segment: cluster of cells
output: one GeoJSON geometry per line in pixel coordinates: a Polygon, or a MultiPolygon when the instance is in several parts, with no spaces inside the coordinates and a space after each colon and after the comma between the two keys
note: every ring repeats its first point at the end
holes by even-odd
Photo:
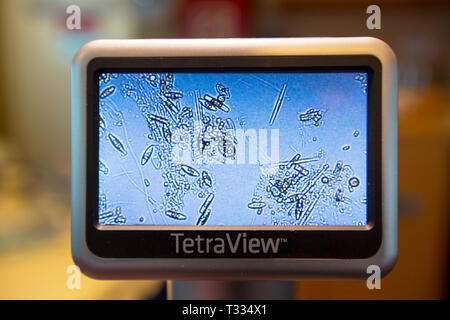
{"type": "MultiPolygon", "coordinates": [[[[254,210],[260,216],[266,209],[272,216],[272,225],[310,225],[313,210],[320,207],[320,211],[327,215],[331,212],[350,213],[353,202],[348,195],[360,185],[359,177],[355,177],[351,165],[344,165],[342,161],[338,161],[333,167],[324,161],[320,154],[310,158],[303,158],[297,153],[290,159],[271,166],[263,170],[251,201],[247,207],[254,210]]],[[[327,219],[323,218],[322,224],[328,224],[327,219]]],[[[321,223],[315,220],[314,225],[321,223]]]]}
{"type": "MultiPolygon", "coordinates": [[[[233,119],[227,116],[231,109],[226,102],[232,97],[229,88],[221,83],[216,83],[214,93],[191,92],[193,102],[191,106],[180,104],[185,93],[175,87],[175,76],[171,73],[121,74],[122,84],[118,86],[108,83],[113,79],[117,79],[117,74],[101,74],[100,79],[101,90],[99,94],[100,105],[103,106],[106,98],[118,93],[135,101],[140,113],[146,119],[148,145],[141,151],[140,162],[141,167],[151,166],[160,172],[163,179],[164,197],[160,202],[149,196],[148,200],[154,208],[154,212],[162,211],[167,217],[177,220],[187,220],[184,210],[184,199],[187,194],[192,193],[202,200],[198,213],[197,225],[202,225],[207,222],[211,212],[211,204],[215,197],[214,178],[211,172],[206,169],[207,165],[235,158],[236,148],[236,127],[233,119]],[[176,158],[180,151],[188,152],[193,160],[183,164],[183,158],[176,158]]],[[[99,121],[100,133],[121,156],[126,157],[129,153],[123,138],[108,131],[106,122],[100,114],[99,121]]],[[[100,159],[99,164],[99,172],[105,175],[110,174],[107,164],[100,159]]],[[[118,224],[125,223],[124,219],[104,220],[105,224],[118,224]]],[[[117,117],[116,126],[122,125],[121,114],[108,114],[111,118],[117,117]]],[[[144,187],[149,187],[151,183],[148,178],[144,178],[144,187]]],[[[144,222],[145,218],[141,217],[140,222],[144,222]]]]}
{"type": "Polygon", "coordinates": [[[360,84],[361,89],[364,95],[367,95],[368,89],[368,85],[367,74],[365,73],[361,73],[354,76],[354,80],[358,81],[360,84]]]}
{"type": "Polygon", "coordinates": [[[107,203],[106,195],[104,194],[100,194],[99,197],[99,214],[98,219],[100,223],[105,225],[114,224],[125,224],[127,220],[126,221],[126,217],[122,214],[122,210],[121,206],[117,206],[114,208],[108,210],[107,203]]]}
{"type": "MultiPolygon", "coordinates": [[[[159,173],[162,180],[163,198],[158,200],[146,193],[147,199],[154,213],[161,213],[167,218],[180,221],[188,219],[188,215],[193,214],[197,225],[206,225],[210,217],[216,193],[215,177],[211,169],[212,165],[235,159],[237,144],[235,120],[230,116],[230,89],[218,81],[211,92],[190,91],[186,92],[176,87],[175,75],[171,73],[148,73],[122,74],[106,73],[100,75],[99,103],[103,114],[99,115],[99,135],[122,157],[131,157],[127,137],[109,131],[110,126],[124,126],[121,113],[108,107],[105,101],[117,94],[136,103],[138,113],[145,119],[146,131],[146,146],[141,150],[133,150],[139,157],[138,165],[142,170],[150,166],[159,173]],[[199,200],[198,212],[190,213],[185,212],[185,199],[190,194],[199,200]],[[104,119],[114,122],[109,124],[104,119]]],[[[349,194],[360,186],[360,179],[354,174],[351,166],[340,161],[330,164],[320,152],[309,158],[297,153],[277,164],[260,165],[261,173],[253,194],[246,206],[257,215],[270,214],[272,225],[291,225],[330,224],[325,216],[331,212],[339,214],[350,214],[355,204],[349,194]]],[[[99,221],[103,224],[123,224],[127,222],[119,206],[108,208],[105,195],[99,194],[99,221]]],[[[313,130],[323,123],[326,111],[317,107],[311,107],[298,114],[298,122],[313,130]]],[[[288,85],[284,84],[276,99],[268,125],[273,125],[282,109],[288,85]]],[[[358,74],[353,78],[360,83],[363,93],[367,95],[367,75],[358,74]]],[[[106,162],[99,158],[99,174],[107,175],[111,173],[106,162]]],[[[146,189],[154,182],[144,175],[141,182],[146,189]]],[[[245,127],[247,119],[243,117],[236,119],[238,125],[245,127]]],[[[350,144],[340,147],[345,152],[350,150],[350,144]]],[[[352,136],[356,138],[361,134],[356,129],[352,136]]],[[[138,221],[144,224],[146,217],[141,216],[138,221]]],[[[365,205],[365,198],[360,202],[365,205]]]]}

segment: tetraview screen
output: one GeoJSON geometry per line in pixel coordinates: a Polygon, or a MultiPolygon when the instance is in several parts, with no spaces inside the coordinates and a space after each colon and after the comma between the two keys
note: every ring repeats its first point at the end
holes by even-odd
{"type": "Polygon", "coordinates": [[[100,225],[133,225],[156,226],[166,225],[203,226],[359,226],[367,224],[367,73],[363,72],[246,72],[98,73],[99,91],[99,171],[98,220],[100,225]]]}

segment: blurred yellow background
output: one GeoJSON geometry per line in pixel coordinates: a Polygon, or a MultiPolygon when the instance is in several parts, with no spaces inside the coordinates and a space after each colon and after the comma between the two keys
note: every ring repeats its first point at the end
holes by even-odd
{"type": "Polygon", "coordinates": [[[247,37],[372,36],[385,40],[397,54],[400,78],[399,108],[399,259],[394,271],[382,280],[382,290],[368,290],[364,281],[300,282],[298,293],[299,299],[439,299],[448,297],[449,246],[450,136],[450,62],[449,58],[450,5],[447,1],[401,0],[377,1],[381,9],[381,30],[367,30],[366,25],[368,1],[295,0],[132,0],[7,0],[0,3],[0,299],[151,299],[161,291],[163,283],[159,281],[100,281],[81,276],[81,290],[69,290],[66,285],[68,276],[67,267],[73,264],[70,253],[70,169],[69,68],[73,55],[82,44],[97,38],[247,37]],[[81,8],[81,30],[68,30],[66,26],[66,8],[73,3],[81,8]]]}

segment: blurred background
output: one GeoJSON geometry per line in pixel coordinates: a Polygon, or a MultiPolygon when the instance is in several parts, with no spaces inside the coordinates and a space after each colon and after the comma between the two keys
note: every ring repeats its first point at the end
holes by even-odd
{"type": "Polygon", "coordinates": [[[449,270],[450,158],[450,5],[450,1],[402,0],[367,1],[347,0],[179,0],[2,0],[0,7],[0,299],[164,299],[164,283],[157,281],[98,281],[81,276],[81,290],[68,290],[66,268],[73,264],[70,253],[70,98],[69,67],[74,54],[86,41],[101,38],[273,37],[373,36],[382,39],[392,47],[398,57],[400,78],[399,105],[399,259],[395,268],[381,283],[382,290],[368,290],[365,281],[299,282],[297,299],[448,299],[449,270]],[[366,7],[376,3],[381,9],[381,30],[369,30],[366,26],[366,7]],[[74,4],[81,8],[81,30],[67,30],[67,7],[74,4]]]}

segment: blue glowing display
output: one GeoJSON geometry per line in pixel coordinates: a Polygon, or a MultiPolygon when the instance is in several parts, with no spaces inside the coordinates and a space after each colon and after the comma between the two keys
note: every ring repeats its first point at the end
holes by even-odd
{"type": "Polygon", "coordinates": [[[280,73],[243,72],[239,73],[102,73],[99,78],[99,224],[104,225],[157,225],[272,226],[367,225],[367,74],[351,72],[310,72],[280,73]]]}

